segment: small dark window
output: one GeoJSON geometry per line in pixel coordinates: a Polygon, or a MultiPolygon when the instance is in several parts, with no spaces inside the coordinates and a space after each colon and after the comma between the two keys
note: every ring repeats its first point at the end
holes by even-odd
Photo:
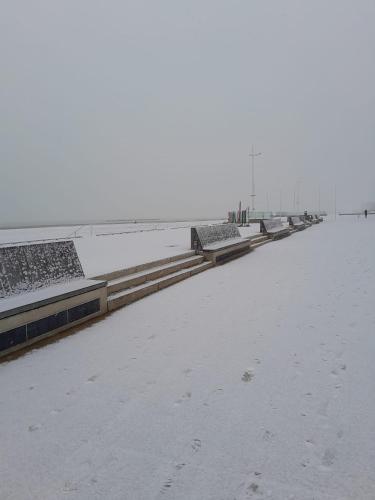
{"type": "Polygon", "coordinates": [[[68,321],[69,323],[77,321],[80,319],[93,314],[100,311],[100,299],[96,299],[94,300],[74,307],[68,310],[68,321]]]}
{"type": "Polygon", "coordinates": [[[0,351],[2,351],[11,348],[12,346],[20,344],[26,341],[26,326],[22,326],[2,333],[0,333],[0,351]]]}
{"type": "Polygon", "coordinates": [[[67,311],[62,311],[56,314],[46,317],[31,323],[27,324],[27,338],[31,339],[36,337],[47,333],[63,326],[67,324],[67,311]]]}

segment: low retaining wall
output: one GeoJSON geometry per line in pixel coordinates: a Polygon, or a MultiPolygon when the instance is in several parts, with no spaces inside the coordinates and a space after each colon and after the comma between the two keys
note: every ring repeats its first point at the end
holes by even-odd
{"type": "Polygon", "coordinates": [[[16,313],[0,319],[0,357],[4,356],[37,342],[48,337],[56,335],[61,332],[78,325],[88,320],[102,315],[107,312],[107,289],[105,285],[99,288],[48,304],[26,311],[16,313]]]}

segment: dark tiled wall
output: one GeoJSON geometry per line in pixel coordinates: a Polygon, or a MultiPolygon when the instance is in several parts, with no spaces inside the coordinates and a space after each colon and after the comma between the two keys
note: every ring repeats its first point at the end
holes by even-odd
{"type": "Polygon", "coordinates": [[[27,340],[26,333],[26,325],[4,332],[0,334],[0,351],[7,349],[15,345],[21,344],[27,340]]]}
{"type": "Polygon", "coordinates": [[[44,334],[61,327],[68,323],[67,318],[67,310],[58,313],[27,324],[27,339],[31,339],[44,334]]]}
{"type": "Polygon", "coordinates": [[[68,319],[68,324],[95,313],[100,310],[100,304],[99,299],[83,304],[79,305],[72,308],[67,311],[68,319]]]}
{"type": "Polygon", "coordinates": [[[88,316],[100,311],[100,299],[96,299],[91,301],[60,312],[8,331],[0,333],[0,351],[3,351],[17,345],[19,345],[27,341],[50,332],[88,316]]]}

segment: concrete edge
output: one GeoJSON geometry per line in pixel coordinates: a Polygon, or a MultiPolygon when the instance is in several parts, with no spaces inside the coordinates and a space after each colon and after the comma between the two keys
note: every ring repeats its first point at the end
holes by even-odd
{"type": "Polygon", "coordinates": [[[0,311],[0,320],[25,312],[32,310],[37,309],[46,305],[52,304],[72,297],[81,295],[94,290],[108,286],[107,285],[107,281],[93,280],[87,280],[88,282],[91,281],[93,283],[76,290],[69,291],[67,292],[59,293],[53,296],[38,300],[27,303],[19,306],[13,307],[9,309],[4,311],[0,311]]]}
{"type": "Polygon", "coordinates": [[[195,252],[191,249],[190,251],[164,258],[153,261],[151,261],[141,264],[127,268],[125,268],[100,275],[90,278],[94,280],[104,280],[109,281],[125,276],[145,270],[149,269],[153,267],[159,266],[187,258],[194,256],[195,252]]]}

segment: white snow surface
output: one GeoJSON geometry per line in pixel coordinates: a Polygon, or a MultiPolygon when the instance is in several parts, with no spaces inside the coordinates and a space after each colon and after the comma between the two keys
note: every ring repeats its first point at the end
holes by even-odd
{"type": "MultiPolygon", "coordinates": [[[[183,253],[190,250],[190,227],[196,225],[218,224],[223,221],[215,221],[198,221],[147,223],[131,223],[123,224],[40,228],[0,230],[0,245],[6,245],[30,242],[51,241],[55,239],[73,238],[86,277],[92,277],[144,263],[183,253]]],[[[247,234],[253,234],[259,232],[259,224],[253,224],[248,228],[243,228],[247,234]]]]}
{"type": "Polygon", "coordinates": [[[375,307],[375,219],[326,222],[264,246],[235,261],[209,270],[122,309],[82,329],[0,365],[0,498],[4,500],[150,500],[234,500],[257,499],[290,500],[373,500],[375,496],[375,307]]]}

